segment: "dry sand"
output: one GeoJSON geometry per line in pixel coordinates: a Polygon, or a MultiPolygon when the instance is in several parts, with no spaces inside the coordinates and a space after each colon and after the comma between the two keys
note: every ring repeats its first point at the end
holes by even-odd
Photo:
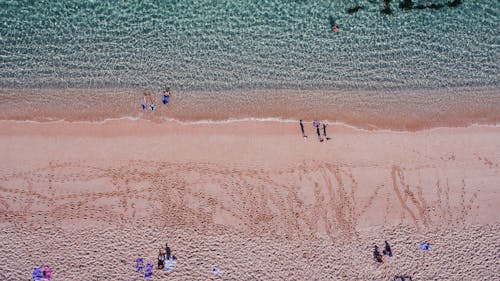
{"type": "Polygon", "coordinates": [[[500,280],[500,224],[498,215],[500,175],[500,127],[443,128],[414,132],[364,131],[337,125],[328,127],[331,141],[319,143],[310,125],[306,124],[308,140],[301,139],[298,124],[273,122],[247,122],[188,125],[142,121],[118,120],[96,124],[60,122],[46,123],[0,121],[0,248],[0,280],[29,280],[34,266],[48,264],[53,268],[52,280],[142,280],[134,267],[135,258],[142,257],[155,264],[154,280],[392,280],[397,274],[410,276],[415,280],[500,280]],[[156,255],[167,241],[179,259],[171,273],[156,270],[156,255]],[[383,247],[384,239],[391,244],[395,256],[378,265],[372,258],[373,244],[383,247]],[[418,241],[427,240],[433,248],[428,252],[419,251],[418,241]],[[220,276],[210,273],[212,265],[223,271],[220,276]]]}

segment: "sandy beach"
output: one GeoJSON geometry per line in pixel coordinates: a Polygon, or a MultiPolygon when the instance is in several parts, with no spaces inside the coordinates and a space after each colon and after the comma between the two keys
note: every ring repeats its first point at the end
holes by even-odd
{"type": "Polygon", "coordinates": [[[500,280],[500,49],[499,24],[500,6],[498,1],[425,0],[371,1],[231,1],[154,0],[120,1],[55,0],[51,1],[0,1],[0,281],[252,280],[358,280],[363,281],[500,280]],[[313,119],[327,125],[325,134],[313,127],[313,119]],[[177,259],[160,264],[171,249],[177,259]],[[298,120],[304,120],[306,138],[302,136],[298,120]]]}
{"type": "Polygon", "coordinates": [[[52,280],[143,280],[135,270],[135,260],[142,257],[156,265],[152,280],[393,280],[395,276],[408,276],[415,280],[500,280],[498,263],[500,242],[499,204],[500,162],[500,128],[492,126],[474,126],[463,128],[439,128],[414,132],[366,131],[339,125],[328,125],[329,141],[319,143],[310,121],[306,123],[307,139],[301,138],[298,123],[268,122],[239,122],[220,124],[182,124],[175,122],[117,120],[98,123],[82,122],[57,122],[49,123],[0,121],[0,205],[1,243],[0,274],[3,280],[28,280],[35,266],[47,264],[53,268],[52,280]],[[166,241],[179,259],[172,271],[156,270],[157,253],[166,241]],[[379,264],[373,260],[373,245],[383,246],[386,239],[391,245],[394,256],[379,264]],[[418,246],[419,241],[428,241],[433,248],[429,251],[421,251],[418,246]],[[220,270],[219,276],[211,272],[213,266],[220,270]]]}

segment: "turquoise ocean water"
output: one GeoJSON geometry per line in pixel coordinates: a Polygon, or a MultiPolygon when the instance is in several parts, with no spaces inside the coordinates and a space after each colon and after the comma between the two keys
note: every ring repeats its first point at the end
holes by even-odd
{"type": "MultiPolygon", "coordinates": [[[[14,90],[53,89],[86,89],[86,95],[92,95],[92,89],[160,89],[165,82],[179,93],[186,93],[179,101],[179,108],[173,116],[189,118],[183,115],[189,108],[188,103],[207,102],[216,99],[227,107],[234,102],[245,117],[295,117],[292,109],[283,109],[283,116],[256,110],[254,104],[245,109],[245,91],[265,91],[249,101],[262,100],[291,99],[290,104],[305,98],[302,91],[322,91],[312,95],[307,108],[297,108],[313,119],[313,112],[321,112],[320,117],[330,118],[323,105],[331,105],[336,113],[343,109],[335,101],[344,102],[344,107],[362,106],[355,100],[381,104],[377,111],[396,109],[398,104],[416,109],[434,101],[445,107],[444,99],[469,103],[479,120],[484,112],[495,108],[490,105],[500,105],[499,87],[500,37],[500,1],[465,1],[457,7],[447,7],[448,1],[413,1],[415,5],[446,4],[440,9],[420,9],[404,10],[400,8],[401,1],[388,1],[393,15],[386,15],[380,12],[385,6],[384,1],[348,1],[296,0],[231,1],[225,0],[131,1],[14,1],[0,0],[0,88],[7,89],[0,93],[0,100],[5,118],[17,116],[11,107],[26,98],[14,90]],[[330,31],[329,16],[335,17],[340,31],[330,31]],[[357,13],[349,14],[346,10],[356,6],[363,6],[357,13]],[[291,90],[289,96],[285,93],[272,93],[276,90],[291,90]],[[351,101],[344,93],[356,93],[351,101]],[[408,106],[408,99],[416,105],[408,106]],[[481,93],[475,96],[471,89],[481,93]]],[[[133,103],[134,90],[114,93],[133,103]]],[[[195,118],[211,119],[210,112],[202,110],[195,118]]],[[[36,97],[35,102],[44,98],[36,97]]]]}

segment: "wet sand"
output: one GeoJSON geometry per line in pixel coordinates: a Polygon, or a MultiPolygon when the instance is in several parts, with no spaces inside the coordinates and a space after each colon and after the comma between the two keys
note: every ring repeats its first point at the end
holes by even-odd
{"type": "Polygon", "coordinates": [[[500,123],[500,92],[495,88],[452,88],[436,90],[372,91],[312,90],[285,89],[277,90],[240,90],[212,92],[208,91],[180,91],[174,88],[169,105],[165,107],[161,102],[162,94],[158,88],[142,89],[123,89],[0,89],[0,120],[71,121],[100,121],[123,118],[144,119],[160,122],[167,120],[177,120],[185,122],[240,120],[244,119],[305,120],[324,120],[366,129],[386,129],[402,131],[414,131],[438,127],[451,127],[466,126],[474,124],[493,125],[500,123]],[[158,106],[156,111],[141,111],[144,93],[150,93],[155,99],[158,106]]]}
{"type": "Polygon", "coordinates": [[[498,215],[500,172],[500,127],[439,128],[414,132],[367,131],[336,125],[327,127],[331,140],[320,143],[315,136],[312,125],[306,124],[307,141],[301,137],[298,124],[277,122],[246,122],[187,125],[171,122],[117,120],[100,123],[77,123],[63,122],[45,123],[0,121],[0,225],[0,244],[4,253],[0,260],[0,273],[5,280],[24,280],[30,278],[34,266],[47,263],[53,268],[53,280],[141,280],[134,267],[135,258],[142,257],[156,265],[157,250],[167,241],[179,259],[171,273],[156,271],[152,280],[292,280],[390,280],[397,275],[413,276],[413,280],[499,280],[498,257],[500,224],[498,215]],[[378,265],[372,258],[373,244],[383,246],[384,239],[390,242],[395,256],[378,265]],[[433,249],[426,253],[418,249],[418,241],[429,241],[433,249]],[[210,272],[213,265],[224,272],[218,276],[210,272]]]}

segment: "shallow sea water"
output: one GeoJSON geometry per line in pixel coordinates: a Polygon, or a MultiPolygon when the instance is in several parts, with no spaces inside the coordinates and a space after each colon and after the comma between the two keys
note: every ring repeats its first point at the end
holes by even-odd
{"type": "MultiPolygon", "coordinates": [[[[456,8],[428,9],[404,11],[399,7],[400,1],[391,1],[392,16],[380,13],[385,1],[288,1],[271,0],[257,1],[211,1],[207,0],[151,1],[1,1],[0,5],[0,74],[0,102],[10,113],[4,113],[4,118],[17,118],[13,111],[24,110],[8,103],[13,99],[19,101],[28,98],[24,93],[37,89],[54,89],[61,93],[91,93],[93,89],[130,89],[141,99],[142,90],[158,91],[167,83],[179,94],[178,100],[188,104],[203,103],[203,107],[211,108],[211,103],[243,109],[243,117],[295,117],[302,114],[286,114],[278,116],[255,105],[255,101],[269,103],[268,107],[280,106],[286,98],[285,104],[300,104],[304,97],[293,92],[317,91],[307,108],[287,108],[280,110],[290,112],[303,111],[306,117],[314,118],[315,112],[330,112],[328,105],[337,105],[331,111],[339,112],[342,108],[363,107],[366,102],[382,113],[390,103],[389,112],[411,101],[413,110],[422,110],[430,101],[445,105],[449,98],[451,103],[500,104],[499,84],[500,38],[500,1],[466,1],[456,8]],[[330,31],[329,16],[336,18],[340,31],[330,31]],[[343,92],[356,93],[344,104],[338,104],[343,92]],[[346,10],[357,5],[365,7],[357,13],[348,14],[346,10]],[[487,90],[490,94],[476,97],[471,89],[487,90]],[[258,91],[268,96],[247,96],[248,91],[258,91]],[[275,90],[289,90],[290,94],[274,95],[275,90]],[[463,97],[463,89],[467,89],[467,97],[463,97]],[[85,89],[79,92],[65,89],[85,89]]],[[[193,119],[215,119],[226,118],[232,114],[217,115],[215,110],[197,111],[182,107],[170,117],[193,119]]],[[[135,115],[135,101],[119,90],[115,99],[130,99],[132,110],[119,110],[124,116],[135,115]]],[[[433,1],[413,1],[416,6],[450,2],[437,0],[433,1]]],[[[473,106],[479,118],[488,119],[480,110],[473,106]]],[[[48,103],[57,103],[66,98],[60,95],[48,103]]]]}

